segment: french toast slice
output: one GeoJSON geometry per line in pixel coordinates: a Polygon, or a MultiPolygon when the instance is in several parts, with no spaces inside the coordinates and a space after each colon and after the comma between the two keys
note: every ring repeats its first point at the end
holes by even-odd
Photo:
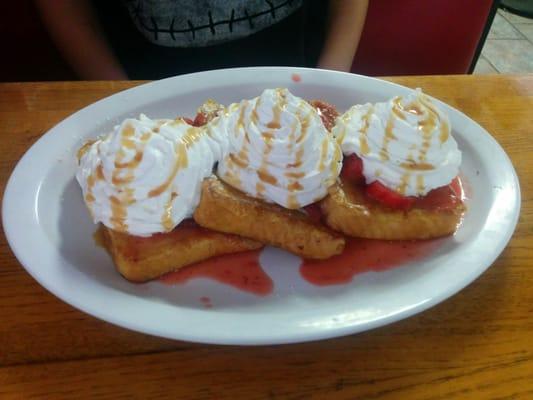
{"type": "Polygon", "coordinates": [[[214,176],[203,181],[201,200],[193,216],[194,220],[200,225],[217,231],[235,234],[253,239],[263,243],[282,248],[305,258],[316,259],[325,259],[342,252],[345,244],[344,238],[323,225],[313,221],[302,211],[288,209],[250,197],[239,191],[230,187],[214,176]]]}
{"type": "Polygon", "coordinates": [[[203,260],[216,256],[261,248],[263,244],[239,236],[216,232],[199,226],[192,221],[184,221],[171,232],[158,234],[148,237],[138,237],[115,231],[101,225],[104,245],[112,257],[119,273],[129,281],[138,282],[143,282],[159,277],[164,274],[203,260]]]}
{"type": "Polygon", "coordinates": [[[433,209],[414,207],[406,211],[389,208],[367,197],[362,186],[347,182],[341,178],[341,182],[331,188],[328,196],[322,200],[320,204],[325,222],[330,228],[350,236],[371,239],[398,240],[410,240],[436,238],[454,233],[461,221],[465,208],[464,204],[460,200],[454,207],[447,209],[433,209]]]}

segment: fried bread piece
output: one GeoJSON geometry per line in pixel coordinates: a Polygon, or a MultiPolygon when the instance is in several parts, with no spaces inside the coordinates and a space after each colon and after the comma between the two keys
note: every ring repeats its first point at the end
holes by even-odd
{"type": "Polygon", "coordinates": [[[202,188],[201,201],[194,214],[194,220],[200,225],[217,231],[236,234],[278,247],[280,247],[300,256],[313,259],[325,259],[342,252],[345,244],[344,238],[321,224],[313,221],[303,212],[296,210],[291,210],[250,197],[237,190],[230,187],[217,178],[213,177],[204,180],[202,188]]]}
{"type": "Polygon", "coordinates": [[[327,225],[331,228],[350,236],[373,239],[400,240],[426,239],[444,236],[451,234],[457,229],[465,209],[464,203],[459,202],[453,208],[445,210],[421,208],[415,206],[408,211],[391,209],[367,197],[362,186],[354,185],[341,179],[341,182],[330,189],[330,193],[320,204],[327,225]]]}
{"type": "Polygon", "coordinates": [[[263,246],[261,243],[235,235],[221,233],[197,226],[193,221],[185,221],[169,233],[156,234],[149,237],[138,237],[114,231],[106,227],[101,226],[104,245],[111,255],[113,259],[118,272],[130,281],[141,282],[156,278],[166,273],[215,256],[257,249],[263,246]]]}

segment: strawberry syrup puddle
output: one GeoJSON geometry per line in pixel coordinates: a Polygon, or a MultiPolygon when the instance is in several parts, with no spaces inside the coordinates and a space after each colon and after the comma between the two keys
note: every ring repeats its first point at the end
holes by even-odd
{"type": "MultiPolygon", "coordinates": [[[[160,278],[160,281],[166,284],[180,284],[185,283],[194,278],[209,278],[221,283],[229,285],[243,291],[254,294],[258,296],[266,296],[273,292],[273,281],[262,269],[259,262],[259,256],[262,250],[257,250],[215,257],[204,261],[165,275],[160,278]]],[[[207,301],[208,297],[204,297],[199,300],[207,309],[212,307],[211,300],[207,301]]]]}
{"type": "Polygon", "coordinates": [[[327,260],[304,260],[300,268],[300,273],[303,278],[310,283],[319,286],[325,286],[349,283],[355,275],[372,271],[378,272],[392,269],[427,256],[441,243],[441,239],[410,241],[391,241],[347,238],[346,246],[344,252],[327,260]]]}

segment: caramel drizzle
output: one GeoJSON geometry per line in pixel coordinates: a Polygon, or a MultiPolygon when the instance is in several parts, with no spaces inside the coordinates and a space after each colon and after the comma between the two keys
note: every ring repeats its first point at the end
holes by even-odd
{"type": "MultiPolygon", "coordinates": [[[[141,135],[140,139],[142,142],[146,142],[151,138],[152,134],[151,132],[146,132],[141,135]]],[[[154,128],[153,132],[158,133],[159,131],[159,129],[158,128],[154,128]]]]}
{"type": "Polygon", "coordinates": [[[447,121],[443,119],[440,120],[441,125],[440,134],[439,133],[439,138],[441,145],[445,143],[448,139],[450,134],[449,135],[450,129],[447,121]]]}
{"type": "Polygon", "coordinates": [[[135,132],[135,128],[131,125],[126,125],[123,130],[122,132],[122,136],[123,138],[130,137],[134,136],[135,132]]]}
{"type": "Polygon", "coordinates": [[[424,176],[419,174],[416,178],[416,188],[417,192],[419,195],[424,193],[425,186],[424,181],[424,176]]]}
{"type": "Polygon", "coordinates": [[[397,117],[402,120],[405,120],[406,118],[402,111],[405,111],[401,103],[401,99],[398,95],[398,97],[396,97],[392,100],[393,104],[392,109],[392,113],[397,117]]]}
{"type": "Polygon", "coordinates": [[[237,123],[237,128],[234,133],[235,137],[236,136],[238,135],[238,131],[244,129],[244,117],[246,108],[248,104],[248,101],[244,101],[242,105],[239,113],[239,117],[237,123]]]}
{"type": "Polygon", "coordinates": [[[287,149],[290,155],[291,152],[292,153],[294,146],[295,137],[297,125],[298,125],[298,121],[296,120],[295,119],[291,126],[290,132],[288,136],[288,142],[287,149]]]}
{"type": "Polygon", "coordinates": [[[194,127],[190,127],[184,136],[179,139],[180,141],[176,147],[176,160],[171,173],[165,181],[148,193],[148,197],[155,197],[161,195],[171,184],[180,170],[187,168],[188,164],[188,159],[187,150],[203,135],[203,131],[194,127]]]}
{"type": "Polygon", "coordinates": [[[260,182],[257,182],[256,187],[256,191],[257,195],[259,198],[263,198],[266,189],[264,184],[260,182]]]}
{"type": "Polygon", "coordinates": [[[401,97],[396,97],[393,101],[392,113],[400,119],[405,119],[405,112],[415,115],[419,117],[425,115],[424,109],[427,109],[427,117],[418,123],[418,128],[422,133],[422,144],[419,151],[418,159],[421,163],[410,162],[402,164],[402,167],[409,170],[430,170],[435,168],[430,164],[425,162],[427,158],[427,153],[430,147],[432,137],[432,133],[439,122],[440,122],[439,140],[441,145],[449,139],[449,126],[446,120],[441,117],[438,111],[425,95],[421,94],[416,101],[404,106],[401,102],[401,97]]]}
{"type": "MultiPolygon", "coordinates": [[[[114,164],[114,169],[112,173],[111,180],[112,184],[123,187],[118,189],[118,196],[110,196],[109,198],[111,209],[110,223],[115,230],[122,232],[127,232],[128,227],[126,223],[127,213],[127,206],[136,202],[133,195],[134,190],[124,186],[130,183],[134,180],[134,170],[141,162],[143,158],[143,152],[144,148],[138,149],[135,143],[131,138],[135,135],[135,128],[128,123],[123,129],[121,133],[121,147],[117,153],[114,164]],[[124,148],[135,150],[135,154],[131,160],[127,162],[122,162],[126,156],[124,148]]],[[[99,175],[103,180],[103,171],[97,171],[99,175]]]]}
{"type": "Polygon", "coordinates": [[[126,188],[122,191],[118,191],[121,195],[121,199],[115,196],[110,196],[111,213],[110,222],[114,229],[121,232],[127,232],[128,227],[125,222],[127,217],[127,207],[135,202],[134,195],[133,197],[134,190],[130,188],[126,188]]]}
{"type": "Polygon", "coordinates": [[[344,125],[341,132],[336,138],[337,143],[340,147],[341,146],[347,133],[347,127],[344,125]]]}
{"type": "Polygon", "coordinates": [[[262,136],[265,142],[272,142],[275,136],[273,132],[267,131],[266,132],[262,132],[262,136]]]}
{"type": "Polygon", "coordinates": [[[103,173],[103,167],[101,163],[99,163],[95,170],[95,172],[90,175],[87,179],[87,193],[85,199],[92,216],[93,213],[92,208],[92,204],[96,200],[93,193],[93,189],[95,185],[98,180],[105,180],[103,173]]]}
{"type": "Polygon", "coordinates": [[[288,195],[287,202],[287,208],[290,209],[296,209],[300,208],[300,205],[298,201],[295,193],[290,192],[288,195]]]}
{"type": "Polygon", "coordinates": [[[95,201],[95,198],[92,192],[95,184],[96,183],[96,179],[94,175],[92,173],[87,179],[87,193],[85,197],[85,199],[87,203],[91,203],[95,201]]]}
{"type": "Polygon", "coordinates": [[[133,169],[137,167],[141,162],[143,158],[143,152],[136,152],[134,157],[128,162],[122,163],[116,160],[115,161],[114,165],[116,169],[124,169],[128,168],[129,169],[133,169]]]}
{"type": "MultiPolygon", "coordinates": [[[[300,123],[301,128],[300,130],[300,134],[296,140],[296,143],[299,144],[306,138],[309,130],[309,128],[311,121],[313,110],[312,110],[307,113],[307,114],[300,118],[299,118],[301,122],[300,123]]],[[[298,105],[298,114],[300,117],[305,107],[309,105],[305,100],[302,100],[298,105]]]]}
{"type": "Polygon", "coordinates": [[[137,148],[135,143],[133,140],[129,139],[123,137],[121,141],[121,145],[123,149],[124,148],[132,150],[136,150],[136,148],[137,148]]]}
{"type": "Polygon", "coordinates": [[[302,165],[302,161],[304,153],[304,149],[305,148],[301,147],[296,151],[295,159],[294,163],[287,164],[286,168],[298,168],[302,165]]]}
{"type": "Polygon", "coordinates": [[[272,140],[265,140],[265,149],[263,153],[261,166],[257,171],[258,178],[262,181],[271,185],[275,185],[278,183],[276,178],[268,172],[267,166],[268,166],[267,160],[267,156],[272,152],[273,147],[272,140]]]}
{"type": "Polygon", "coordinates": [[[118,231],[124,232],[127,230],[127,226],[125,220],[127,216],[127,212],[126,208],[122,205],[121,201],[115,196],[111,196],[109,197],[111,208],[111,214],[110,221],[114,229],[118,231]]]}
{"type": "Polygon", "coordinates": [[[406,112],[419,116],[424,114],[423,110],[419,107],[419,105],[415,103],[412,103],[403,108],[406,112]]]}
{"type": "Polygon", "coordinates": [[[96,140],[90,140],[85,143],[82,146],[77,152],[77,157],[78,163],[80,162],[82,157],[88,152],[91,146],[95,143],[96,143],[96,140]]]}
{"type": "Polygon", "coordinates": [[[266,166],[267,165],[263,165],[257,170],[257,174],[260,180],[271,185],[276,185],[277,183],[277,179],[267,171],[266,166]]]}
{"type": "MultiPolygon", "coordinates": [[[[421,95],[419,98],[420,105],[426,107],[428,111],[428,118],[420,122],[418,128],[422,130],[423,140],[419,155],[419,161],[425,161],[427,157],[427,153],[429,149],[432,137],[431,134],[434,130],[438,122],[440,122],[440,127],[439,138],[441,145],[448,140],[449,134],[449,125],[445,120],[441,118],[438,111],[428,100],[426,96],[421,95]]],[[[414,112],[422,113],[422,111],[417,104],[411,104],[409,108],[416,111],[414,112]]]]}
{"type": "Polygon", "coordinates": [[[248,148],[245,144],[242,149],[236,154],[230,154],[229,156],[235,165],[239,166],[241,168],[247,168],[249,164],[248,148]]]}
{"type": "MultiPolygon", "coordinates": [[[[254,108],[251,113],[251,119],[253,124],[256,125],[257,125],[259,121],[259,117],[257,112],[257,108],[254,108]]],[[[259,103],[259,100],[258,101],[259,103]]]]}
{"type": "MultiPolygon", "coordinates": [[[[112,173],[111,181],[114,185],[119,186],[123,186],[127,184],[132,182],[134,179],[133,169],[129,168],[121,168],[120,166],[124,164],[130,164],[122,162],[126,155],[123,149],[124,148],[120,148],[116,156],[114,164],[115,168],[112,173]]],[[[124,145],[124,142],[131,142],[127,139],[123,138],[121,140],[121,145],[124,145]]],[[[137,156],[137,151],[134,157],[134,160],[137,156]]]]}
{"type": "Polygon", "coordinates": [[[430,147],[431,139],[431,133],[435,126],[435,122],[433,117],[431,117],[419,123],[419,129],[421,129],[423,137],[423,141],[418,156],[418,160],[422,162],[426,161],[427,157],[427,153],[430,147]]]}
{"type": "Polygon", "coordinates": [[[164,212],[162,217],[162,221],[161,221],[164,228],[167,232],[171,231],[173,228],[172,214],[173,204],[174,199],[178,196],[178,193],[174,192],[173,191],[170,195],[169,199],[165,206],[164,212]]]}
{"type": "MultiPolygon", "coordinates": [[[[289,178],[289,181],[287,189],[289,190],[287,201],[287,205],[289,209],[296,209],[300,207],[296,196],[293,192],[298,190],[302,190],[303,186],[296,180],[304,177],[306,172],[302,172],[288,171],[290,172],[285,172],[285,176],[289,178]]],[[[290,169],[299,168],[303,162],[304,148],[300,147],[296,152],[295,159],[294,163],[285,166],[290,169]]]]}
{"type": "Polygon", "coordinates": [[[119,177],[116,171],[116,169],[113,173],[112,178],[112,183],[116,186],[122,186],[126,185],[130,183],[134,180],[134,176],[133,171],[129,170],[127,170],[127,174],[123,177],[119,177]]]}
{"type": "Polygon", "coordinates": [[[431,164],[422,162],[421,163],[417,163],[414,158],[411,152],[410,152],[407,157],[407,161],[405,163],[401,163],[400,166],[404,169],[411,171],[421,171],[432,170],[436,168],[431,164]]]}
{"type": "Polygon", "coordinates": [[[133,169],[137,167],[142,160],[143,156],[142,150],[137,149],[135,142],[129,138],[135,135],[135,128],[128,123],[121,132],[121,147],[117,153],[114,164],[115,168],[112,173],[111,181],[114,185],[121,186],[131,183],[134,179],[133,169]],[[134,157],[128,162],[122,162],[126,156],[124,148],[130,149],[136,151],[134,157]]]}
{"type": "MultiPolygon", "coordinates": [[[[165,192],[172,183],[180,170],[187,168],[188,164],[188,155],[187,150],[193,146],[205,133],[205,131],[194,127],[190,127],[185,134],[180,138],[176,148],[176,160],[171,173],[167,179],[160,185],[148,193],[148,197],[153,197],[158,196],[165,192]]],[[[167,232],[173,228],[172,211],[174,199],[178,196],[178,193],[173,191],[170,195],[169,199],[165,206],[165,210],[161,221],[164,228],[167,232]]]]}
{"type": "Polygon", "coordinates": [[[292,192],[293,191],[300,191],[304,189],[302,185],[297,181],[294,181],[287,185],[288,190],[292,192]]]}
{"type": "Polygon", "coordinates": [[[409,183],[410,177],[411,176],[409,173],[405,173],[401,178],[400,183],[397,190],[400,194],[404,195],[406,191],[407,187],[409,183]]]}
{"type": "Polygon", "coordinates": [[[381,160],[385,161],[389,160],[388,147],[390,141],[396,138],[393,133],[394,120],[392,116],[388,118],[387,124],[385,130],[385,134],[383,140],[382,148],[381,148],[379,153],[381,160]]]}
{"type": "Polygon", "coordinates": [[[235,187],[240,188],[241,186],[241,182],[235,170],[236,169],[236,165],[233,158],[229,157],[231,156],[226,156],[225,160],[225,164],[227,168],[227,170],[225,174],[224,175],[224,179],[231,185],[235,187]]]}
{"type": "Polygon", "coordinates": [[[371,106],[365,114],[362,119],[363,125],[360,130],[359,140],[360,144],[360,150],[362,155],[366,155],[370,153],[370,148],[368,144],[368,139],[367,135],[370,124],[370,119],[374,111],[373,106],[371,106]]]}
{"type": "Polygon", "coordinates": [[[342,166],[341,160],[342,154],[341,147],[337,145],[336,145],[334,149],[334,153],[333,158],[331,165],[331,172],[334,177],[338,175],[340,170],[342,166]]]}
{"type": "Polygon", "coordinates": [[[325,170],[326,166],[325,164],[327,156],[328,150],[328,146],[329,142],[327,137],[325,137],[322,142],[321,147],[319,163],[318,168],[319,172],[321,172],[325,170]]]}
{"type": "Polygon", "coordinates": [[[103,171],[103,166],[100,162],[97,167],[95,173],[96,171],[96,176],[97,180],[105,180],[104,174],[103,171]]]}
{"type": "Polygon", "coordinates": [[[281,128],[281,117],[282,107],[280,106],[274,105],[272,110],[273,112],[273,117],[271,121],[265,126],[270,129],[277,129],[281,128]]]}
{"type": "MultiPolygon", "coordinates": [[[[265,148],[263,152],[261,164],[260,168],[256,172],[260,181],[271,185],[276,185],[278,182],[276,178],[268,172],[268,168],[267,156],[273,151],[273,141],[275,137],[275,132],[270,131],[260,133],[265,144],[265,148]]],[[[276,102],[272,107],[272,120],[265,126],[272,130],[281,128],[281,115],[286,103],[280,93],[278,88],[275,93],[280,100],[281,106],[276,102]]],[[[259,181],[256,185],[256,193],[261,196],[265,189],[264,185],[259,181]]],[[[259,107],[260,98],[259,98],[253,111],[257,115],[256,109],[259,107]]]]}
{"type": "Polygon", "coordinates": [[[301,130],[300,134],[296,140],[296,143],[299,144],[307,137],[309,129],[310,121],[310,115],[306,115],[301,121],[301,130]]]}
{"type": "MultiPolygon", "coordinates": [[[[419,95],[417,101],[403,106],[399,98],[394,99],[393,113],[401,119],[405,119],[404,112],[412,114],[418,117],[425,116],[424,119],[418,122],[418,128],[422,134],[422,144],[417,158],[419,162],[416,162],[411,153],[407,156],[407,162],[400,164],[403,169],[407,170],[405,174],[401,177],[400,184],[398,188],[398,192],[403,195],[406,191],[410,180],[412,171],[427,171],[435,169],[433,165],[426,162],[427,157],[427,153],[430,147],[433,132],[438,122],[441,122],[441,130],[439,138],[442,143],[448,139],[448,127],[446,122],[440,118],[439,113],[433,105],[427,101],[425,96],[419,95]],[[423,110],[427,109],[427,113],[423,110]]],[[[421,195],[424,191],[424,176],[420,174],[416,174],[416,192],[421,195]]]]}
{"type": "Polygon", "coordinates": [[[286,172],[284,175],[288,178],[293,178],[297,179],[302,178],[305,176],[305,172],[286,172]]]}
{"type": "MultiPolygon", "coordinates": [[[[291,169],[298,168],[302,165],[304,153],[304,148],[301,144],[305,139],[307,137],[312,116],[312,111],[302,116],[304,110],[308,103],[302,100],[298,105],[297,110],[298,119],[293,122],[289,136],[288,150],[291,154],[295,144],[300,145],[297,150],[295,156],[294,163],[287,164],[286,167],[291,169]],[[298,120],[300,127],[300,133],[294,142],[296,131],[298,125],[298,120]]],[[[296,193],[303,190],[304,188],[298,179],[305,177],[306,173],[301,171],[299,172],[291,171],[283,173],[289,180],[287,187],[288,192],[287,203],[287,208],[292,209],[297,209],[301,207],[298,201],[296,193]]],[[[325,168],[324,161],[327,151],[327,141],[324,141],[322,147],[321,159],[320,164],[325,168]],[[326,148],[324,153],[324,143],[326,148]]]]}
{"type": "Polygon", "coordinates": [[[433,170],[436,168],[431,164],[427,163],[423,163],[408,162],[404,163],[401,163],[400,166],[401,167],[407,170],[412,171],[422,171],[433,170]]]}

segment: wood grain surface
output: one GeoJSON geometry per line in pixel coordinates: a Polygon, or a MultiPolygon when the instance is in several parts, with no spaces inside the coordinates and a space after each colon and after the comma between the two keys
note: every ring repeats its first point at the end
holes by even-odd
{"type": "MultiPolygon", "coordinates": [[[[0,399],[49,398],[114,399],[118,398],[313,399],[533,399],[533,75],[527,76],[467,76],[403,77],[389,80],[411,87],[417,87],[459,109],[485,127],[498,141],[509,155],[519,175],[522,191],[522,209],[519,224],[512,240],[491,268],[462,292],[430,310],[409,319],[362,334],[305,344],[259,347],[236,347],[193,344],[162,339],[124,330],[84,314],[59,300],[34,281],[15,259],[2,233],[0,237],[0,399]]],[[[18,159],[46,131],[66,116],[95,101],[140,82],[64,82],[52,83],[0,84],[0,192],[2,196],[8,178],[18,159]]]]}

